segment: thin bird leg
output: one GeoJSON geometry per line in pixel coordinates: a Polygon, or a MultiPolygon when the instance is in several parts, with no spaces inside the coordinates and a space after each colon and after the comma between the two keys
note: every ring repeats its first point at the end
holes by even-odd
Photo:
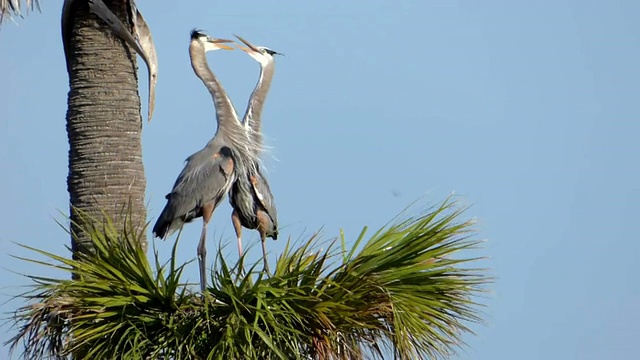
{"type": "Polygon", "coordinates": [[[242,233],[242,227],[240,219],[238,212],[234,210],[231,216],[233,225],[237,236],[237,242],[239,257],[242,257],[243,252],[242,245],[241,235],[242,233]]]}
{"type": "Polygon", "coordinates": [[[266,252],[266,243],[265,245],[266,239],[266,235],[261,231],[260,233],[261,241],[263,256],[264,268],[267,273],[270,274],[269,266],[268,264],[266,252]]]}
{"type": "Polygon", "coordinates": [[[203,293],[206,289],[207,284],[206,275],[206,256],[207,252],[206,247],[206,241],[207,225],[211,218],[214,208],[213,204],[208,204],[203,207],[202,211],[203,213],[203,225],[200,239],[197,250],[198,259],[199,265],[199,269],[201,290],[203,293]]]}
{"type": "Polygon", "coordinates": [[[206,244],[206,238],[207,226],[206,222],[203,222],[203,226],[199,243],[197,250],[198,260],[200,279],[201,291],[204,292],[206,288],[206,254],[207,252],[205,242],[206,244]]]}

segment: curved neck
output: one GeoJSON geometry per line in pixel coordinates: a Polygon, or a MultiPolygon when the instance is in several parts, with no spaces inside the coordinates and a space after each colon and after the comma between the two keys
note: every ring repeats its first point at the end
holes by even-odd
{"type": "Polygon", "coordinates": [[[232,121],[239,121],[236,112],[226,92],[208,65],[205,54],[204,46],[199,41],[192,41],[189,49],[191,64],[194,71],[197,76],[204,84],[210,93],[214,103],[218,125],[218,128],[227,129],[233,129],[235,124],[232,121]]]}
{"type": "Polygon", "coordinates": [[[226,92],[209,67],[206,59],[204,46],[198,41],[192,41],[190,45],[189,50],[192,68],[197,76],[204,84],[210,93],[214,103],[216,113],[217,125],[216,135],[212,141],[220,135],[236,148],[237,155],[246,163],[254,163],[258,161],[253,154],[254,150],[250,140],[240,123],[236,112],[226,92]]]}
{"type": "Polygon", "coordinates": [[[274,73],[275,63],[273,60],[261,67],[260,75],[257,83],[251,95],[243,120],[245,126],[249,128],[252,140],[258,150],[261,149],[263,142],[261,132],[261,115],[265,100],[270,87],[274,73]]]}

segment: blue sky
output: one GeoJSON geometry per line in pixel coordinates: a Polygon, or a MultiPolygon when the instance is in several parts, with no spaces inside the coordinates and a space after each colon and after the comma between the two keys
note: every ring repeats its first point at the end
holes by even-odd
{"type": "MultiPolygon", "coordinates": [[[[265,136],[272,149],[266,165],[278,206],[283,238],[268,244],[271,252],[281,251],[287,236],[299,238],[321,227],[327,240],[341,229],[354,238],[365,224],[377,229],[415,199],[437,204],[454,190],[464,204],[473,205],[465,215],[478,218],[479,237],[489,240],[478,255],[491,257],[485,264],[497,278],[487,299],[486,324],[473,326],[477,334],[464,336],[469,345],[457,359],[629,359],[638,354],[633,342],[640,336],[640,285],[637,268],[640,203],[640,105],[640,27],[637,21],[640,3],[632,1],[539,1],[535,2],[489,1],[437,1],[300,3],[186,1],[177,7],[170,1],[138,2],[152,29],[160,61],[155,117],[142,131],[150,218],[155,220],[186,157],[201,148],[216,130],[210,97],[188,65],[189,30],[196,26],[219,38],[235,33],[287,55],[278,59],[275,78],[263,115],[265,136]]],[[[11,242],[15,241],[65,255],[68,238],[55,222],[67,208],[67,143],[65,117],[68,83],[59,31],[60,5],[43,0],[42,13],[33,13],[17,24],[5,23],[0,31],[0,170],[2,232],[0,236],[0,301],[18,292],[26,280],[10,272],[42,274],[42,270],[11,258],[8,254],[31,255],[11,242]]],[[[258,75],[259,65],[241,51],[209,53],[208,60],[242,114],[258,75]]],[[[233,245],[234,235],[227,201],[215,213],[209,232],[210,248],[221,238],[233,245]]],[[[185,228],[179,252],[181,260],[194,259],[199,222],[185,228]]],[[[254,244],[251,253],[256,260],[260,252],[256,232],[246,232],[245,241],[254,244]]],[[[146,99],[146,70],[140,69],[141,98],[146,99]]],[[[165,257],[172,243],[156,243],[165,257]]],[[[16,301],[1,305],[3,313],[17,307],[16,301]]],[[[197,281],[195,263],[185,275],[197,281]]],[[[0,341],[8,339],[7,326],[2,326],[0,341]]]]}

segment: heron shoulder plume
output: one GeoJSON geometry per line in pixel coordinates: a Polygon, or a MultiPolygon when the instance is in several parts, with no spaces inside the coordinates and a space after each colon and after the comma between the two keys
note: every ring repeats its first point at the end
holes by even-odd
{"type": "Polygon", "coordinates": [[[195,28],[193,29],[192,29],[190,34],[191,38],[191,39],[195,39],[202,36],[206,36],[206,35],[202,30],[195,28]]]}

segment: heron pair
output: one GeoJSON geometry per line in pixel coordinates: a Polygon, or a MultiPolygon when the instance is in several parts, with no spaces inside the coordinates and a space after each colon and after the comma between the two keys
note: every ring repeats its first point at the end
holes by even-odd
{"type": "Polygon", "coordinates": [[[250,97],[247,109],[241,122],[229,97],[208,65],[205,53],[216,50],[234,50],[229,44],[232,40],[213,38],[198,30],[192,30],[189,52],[193,70],[211,94],[215,108],[217,124],[216,133],[203,149],[189,156],[170,193],[166,196],[167,202],[153,229],[154,236],[164,239],[187,223],[199,217],[204,218],[197,250],[201,289],[206,290],[206,240],[207,226],[214,212],[228,193],[233,210],[231,218],[237,236],[238,252],[242,257],[242,227],[259,230],[265,270],[269,272],[265,243],[267,237],[276,239],[278,234],[276,210],[272,193],[261,167],[260,157],[263,149],[261,130],[261,114],[274,72],[274,55],[279,53],[265,47],[255,46],[240,37],[236,36],[246,47],[239,47],[260,64],[260,77],[250,97]]]}

